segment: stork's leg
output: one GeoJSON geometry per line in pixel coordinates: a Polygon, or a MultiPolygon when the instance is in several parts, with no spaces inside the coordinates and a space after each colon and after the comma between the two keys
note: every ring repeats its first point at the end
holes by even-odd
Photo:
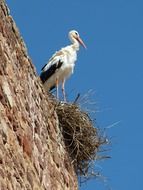
{"type": "Polygon", "coordinates": [[[65,86],[65,79],[63,79],[62,84],[62,91],[64,100],[66,103],[66,99],[65,86]]]}
{"type": "Polygon", "coordinates": [[[56,98],[59,99],[59,89],[58,91],[59,83],[58,78],[56,78],[56,98]]]}

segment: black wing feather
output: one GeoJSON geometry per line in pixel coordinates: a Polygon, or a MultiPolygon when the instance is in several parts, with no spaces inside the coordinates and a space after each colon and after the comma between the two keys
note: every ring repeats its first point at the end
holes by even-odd
{"type": "Polygon", "coordinates": [[[41,71],[43,71],[47,64],[47,63],[42,67],[41,71]]]}
{"type": "MultiPolygon", "coordinates": [[[[51,66],[48,70],[44,71],[43,70],[40,76],[41,79],[44,84],[56,71],[58,69],[62,66],[63,62],[62,63],[60,59],[58,62],[52,65],[51,66]]],[[[45,67],[44,65],[43,69],[45,67]]]]}

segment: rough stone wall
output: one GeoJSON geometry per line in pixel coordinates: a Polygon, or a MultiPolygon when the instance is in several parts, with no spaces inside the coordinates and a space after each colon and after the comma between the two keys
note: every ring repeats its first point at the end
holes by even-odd
{"type": "Polygon", "coordinates": [[[25,46],[23,41],[4,1],[0,0],[0,190],[77,190],[77,178],[69,158],[65,150],[64,144],[62,140],[62,136],[58,127],[58,119],[53,104],[49,99],[45,92],[32,64],[27,54],[25,46]]]}

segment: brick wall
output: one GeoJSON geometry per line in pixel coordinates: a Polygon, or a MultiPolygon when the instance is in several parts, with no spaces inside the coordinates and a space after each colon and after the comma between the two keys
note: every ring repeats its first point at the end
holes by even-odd
{"type": "Polygon", "coordinates": [[[52,102],[46,94],[31,62],[26,51],[25,45],[13,20],[9,13],[4,1],[0,0],[0,190],[77,190],[77,178],[67,153],[66,152],[58,124],[58,119],[52,102]]]}

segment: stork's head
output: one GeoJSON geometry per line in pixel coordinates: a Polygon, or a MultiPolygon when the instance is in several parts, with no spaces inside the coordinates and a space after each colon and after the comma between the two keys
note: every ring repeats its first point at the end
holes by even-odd
{"type": "Polygon", "coordinates": [[[80,37],[78,32],[75,30],[71,30],[69,33],[69,39],[70,39],[72,43],[76,43],[81,44],[85,49],[86,47],[86,46],[80,37]]]}

